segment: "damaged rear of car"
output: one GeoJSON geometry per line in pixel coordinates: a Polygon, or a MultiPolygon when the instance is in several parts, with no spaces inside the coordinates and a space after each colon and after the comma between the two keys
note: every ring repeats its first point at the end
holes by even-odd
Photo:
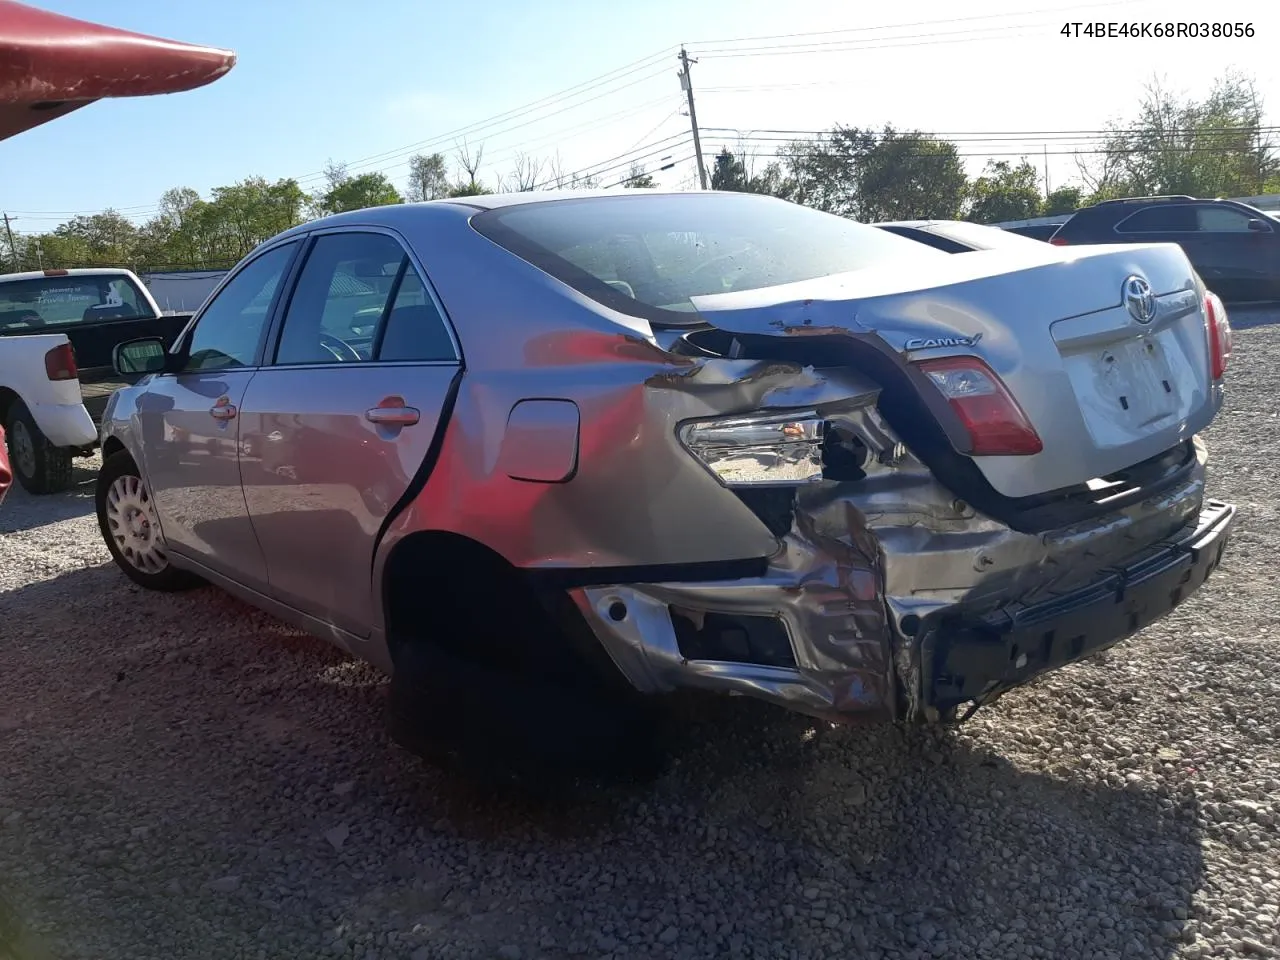
{"type": "MultiPolygon", "coordinates": [[[[526,300],[526,317],[509,321],[528,364],[562,369],[556,401],[531,398],[525,425],[511,407],[502,450],[523,450],[509,475],[563,484],[529,513],[517,549],[510,533],[489,538],[509,560],[545,586],[563,588],[630,686],[648,694],[688,687],[751,695],[827,719],[941,720],[1125,638],[1166,613],[1197,589],[1222,560],[1235,509],[1205,496],[1206,449],[1197,436],[1220,409],[1231,333],[1221,302],[1207,291],[1178,247],[1163,244],[983,251],[957,258],[879,230],[766,197],[710,193],[522,201],[478,198],[471,229],[554,281],[526,300]],[[612,347],[566,336],[557,343],[593,354],[576,361],[537,352],[555,341],[536,335],[550,295],[624,329],[612,347]]],[[[467,379],[486,379],[483,347],[465,379],[457,416],[467,419],[467,379]]]]}

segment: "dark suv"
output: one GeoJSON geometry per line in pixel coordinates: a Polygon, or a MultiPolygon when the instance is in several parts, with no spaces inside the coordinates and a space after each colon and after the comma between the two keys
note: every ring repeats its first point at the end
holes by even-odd
{"type": "Polygon", "coordinates": [[[1225,300],[1244,301],[1280,298],[1280,220],[1249,205],[1225,199],[1199,199],[1189,196],[1164,196],[1108,200],[1078,211],[1058,229],[1049,242],[1059,245],[1126,243],[1176,242],[1181,246],[1207,286],[1225,300]]]}

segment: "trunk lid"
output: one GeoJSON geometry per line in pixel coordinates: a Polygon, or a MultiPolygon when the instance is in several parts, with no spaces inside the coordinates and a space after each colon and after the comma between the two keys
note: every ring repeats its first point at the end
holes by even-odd
{"type": "Polygon", "coordinates": [[[979,356],[1001,377],[1044,442],[1042,452],[1028,456],[980,456],[972,459],[995,490],[1008,497],[1022,497],[1087,483],[1152,458],[1209,425],[1221,401],[1221,391],[1212,381],[1201,283],[1182,250],[1175,244],[1105,245],[1060,248],[1045,244],[1043,249],[979,251],[942,258],[925,273],[916,265],[819,278],[783,286],[694,298],[701,318],[725,332],[783,337],[840,334],[878,337],[907,362],[957,355],[979,356]]]}

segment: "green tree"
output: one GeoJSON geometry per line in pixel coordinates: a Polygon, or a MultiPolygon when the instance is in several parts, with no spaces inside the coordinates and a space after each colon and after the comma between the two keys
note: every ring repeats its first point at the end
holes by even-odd
{"type": "Polygon", "coordinates": [[[1024,159],[1015,167],[1005,160],[989,161],[982,175],[971,185],[969,219],[986,224],[1031,218],[1040,215],[1043,203],[1038,184],[1038,175],[1035,167],[1024,159]]]}
{"type": "Polygon", "coordinates": [[[713,161],[710,180],[710,189],[722,191],[746,192],[749,184],[744,160],[723,146],[713,161]]]}
{"type": "Polygon", "coordinates": [[[410,169],[405,197],[410,202],[428,201],[446,196],[450,188],[445,159],[439,152],[428,155],[416,154],[410,157],[409,162],[410,169]]]}
{"type": "Polygon", "coordinates": [[[214,188],[210,200],[193,207],[190,229],[201,260],[207,263],[235,262],[259,244],[282,231],[304,221],[307,197],[295,179],[283,179],[272,182],[262,177],[251,177],[232,185],[214,188]]]}
{"type": "Polygon", "coordinates": [[[327,189],[312,197],[312,207],[319,216],[385,205],[402,203],[404,199],[383,173],[375,171],[351,176],[344,165],[330,162],[326,167],[325,174],[327,189]]]}
{"type": "Polygon", "coordinates": [[[656,184],[652,175],[646,172],[644,165],[639,163],[633,163],[630,168],[629,175],[622,185],[627,188],[634,188],[641,189],[654,188],[656,184]]]}
{"type": "Polygon", "coordinates": [[[968,183],[956,145],[916,131],[898,131],[889,126],[878,132],[838,126],[828,134],[813,141],[794,142],[784,149],[779,185],[792,200],[865,222],[919,218],[952,219],[958,217],[966,196],[968,183]]]}
{"type": "Polygon", "coordinates": [[[1044,202],[1042,216],[1056,216],[1074,213],[1083,206],[1082,189],[1078,186],[1071,185],[1058,188],[1050,192],[1044,202]]]}
{"type": "Polygon", "coordinates": [[[1156,81],[1150,85],[1134,120],[1110,125],[1099,158],[1079,165],[1089,193],[1098,199],[1129,195],[1186,194],[1205,197],[1258,195],[1280,175],[1280,162],[1274,136],[1264,122],[1263,105],[1250,78],[1232,69],[1217,79],[1205,99],[1179,98],[1156,81]]]}

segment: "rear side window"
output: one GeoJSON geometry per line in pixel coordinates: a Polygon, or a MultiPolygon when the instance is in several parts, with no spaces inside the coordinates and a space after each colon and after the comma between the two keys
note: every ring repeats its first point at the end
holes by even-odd
{"type": "Polygon", "coordinates": [[[692,297],[750,290],[865,269],[892,262],[918,262],[925,269],[945,253],[874,227],[772,198],[748,194],[692,194],[600,197],[527,203],[480,213],[470,221],[478,232],[603,305],[662,324],[683,325],[697,322],[692,297]]]}
{"type": "Polygon", "coordinates": [[[1122,233],[1149,233],[1194,232],[1200,229],[1196,208],[1185,204],[1151,206],[1138,211],[1122,221],[1116,227],[1116,231],[1122,233]]]}
{"type": "Polygon", "coordinates": [[[307,257],[286,312],[275,359],[277,365],[320,364],[384,361],[429,361],[454,359],[454,351],[443,319],[401,244],[386,233],[342,232],[319,237],[307,257]]]}

